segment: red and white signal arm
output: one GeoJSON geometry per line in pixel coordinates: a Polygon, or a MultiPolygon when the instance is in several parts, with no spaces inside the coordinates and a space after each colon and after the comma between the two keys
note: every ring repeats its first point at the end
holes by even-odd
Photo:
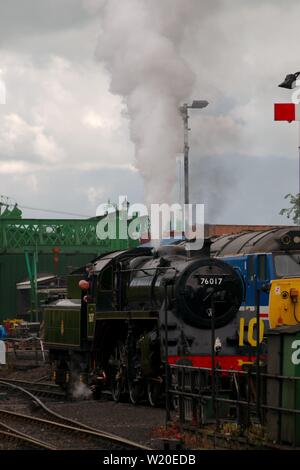
{"type": "Polygon", "coordinates": [[[274,106],[274,120],[277,121],[286,121],[290,122],[295,121],[300,121],[300,104],[290,103],[275,103],[274,106]]]}

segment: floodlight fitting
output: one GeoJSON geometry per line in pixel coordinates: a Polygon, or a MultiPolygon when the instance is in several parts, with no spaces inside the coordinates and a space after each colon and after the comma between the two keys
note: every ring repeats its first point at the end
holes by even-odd
{"type": "Polygon", "coordinates": [[[203,100],[193,100],[192,105],[190,107],[195,109],[199,109],[207,107],[209,103],[207,102],[209,101],[203,100]]]}
{"type": "Polygon", "coordinates": [[[300,72],[296,72],[296,73],[286,75],[286,76],[283,82],[277,86],[288,89],[292,89],[293,87],[294,82],[295,82],[300,74],[300,72]]]}

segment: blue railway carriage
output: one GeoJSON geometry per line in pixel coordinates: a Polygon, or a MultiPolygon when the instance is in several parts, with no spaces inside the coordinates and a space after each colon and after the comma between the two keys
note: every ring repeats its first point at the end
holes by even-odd
{"type": "Polygon", "coordinates": [[[226,261],[238,271],[244,280],[245,295],[243,303],[240,308],[240,346],[246,341],[251,344],[251,338],[256,321],[255,314],[257,302],[259,298],[260,333],[261,337],[269,326],[269,287],[271,280],[285,278],[300,278],[300,228],[292,226],[286,226],[263,231],[246,232],[218,237],[212,244],[211,251],[212,255],[226,261]],[[247,333],[250,338],[244,338],[247,333]]]}

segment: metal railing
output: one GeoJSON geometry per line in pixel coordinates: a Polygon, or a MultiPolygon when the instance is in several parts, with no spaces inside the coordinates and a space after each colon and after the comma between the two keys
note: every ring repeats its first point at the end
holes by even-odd
{"type": "Polygon", "coordinates": [[[264,431],[264,441],[269,442],[294,446],[300,446],[300,377],[270,374],[266,372],[264,367],[260,366],[259,375],[253,366],[248,366],[246,370],[232,370],[216,368],[202,368],[180,365],[169,365],[169,391],[173,407],[178,415],[180,424],[191,428],[198,429],[207,424],[214,424],[217,432],[223,422],[233,422],[237,424],[242,436],[252,425],[260,425],[264,431]],[[260,391],[258,396],[256,390],[260,391]],[[258,387],[257,380],[260,382],[258,387]]]}

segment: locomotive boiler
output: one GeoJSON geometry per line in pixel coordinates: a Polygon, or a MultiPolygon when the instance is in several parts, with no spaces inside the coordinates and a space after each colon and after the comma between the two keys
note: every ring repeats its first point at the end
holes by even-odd
{"type": "Polygon", "coordinates": [[[234,358],[247,360],[249,356],[241,357],[239,353],[238,322],[238,312],[244,296],[244,283],[238,271],[221,260],[210,257],[209,248],[210,242],[206,242],[202,250],[186,252],[184,243],[177,245],[161,246],[157,251],[150,247],[142,247],[103,255],[92,262],[88,269],[75,272],[69,278],[69,299],[45,308],[45,343],[49,349],[57,383],[70,385],[77,380],[84,380],[91,385],[96,396],[102,388],[109,388],[117,402],[126,392],[131,400],[135,404],[146,392],[151,405],[156,403],[164,386],[164,362],[211,367],[211,352],[214,347],[217,364],[226,369],[234,358]],[[79,283],[81,287],[80,299],[74,288],[79,283]]]}

